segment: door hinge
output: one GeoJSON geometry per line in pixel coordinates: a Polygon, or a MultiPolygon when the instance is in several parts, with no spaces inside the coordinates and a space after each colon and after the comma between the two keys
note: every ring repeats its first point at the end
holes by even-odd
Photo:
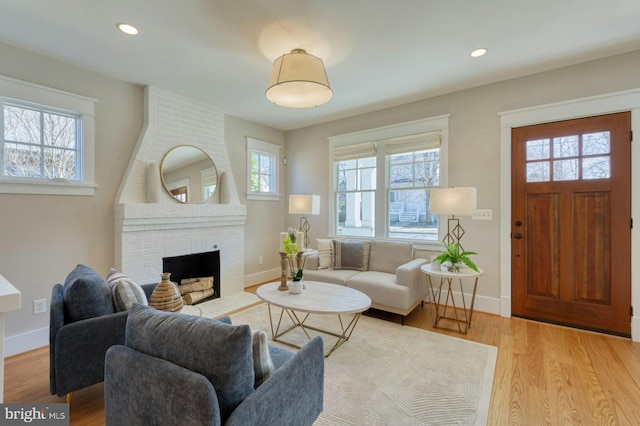
{"type": "Polygon", "coordinates": [[[630,221],[630,228],[633,229],[633,218],[631,218],[630,221]]]}
{"type": "Polygon", "coordinates": [[[630,142],[633,141],[633,132],[631,129],[630,134],[630,142]]]}
{"type": "Polygon", "coordinates": [[[633,306],[631,306],[630,309],[630,314],[633,318],[633,306]]]}

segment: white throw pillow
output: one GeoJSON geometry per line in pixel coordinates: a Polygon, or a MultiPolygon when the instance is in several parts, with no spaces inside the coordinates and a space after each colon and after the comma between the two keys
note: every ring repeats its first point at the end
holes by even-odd
{"type": "Polygon", "coordinates": [[[331,266],[332,262],[332,239],[316,239],[316,242],[319,260],[319,265],[318,269],[327,269],[331,266]]]}
{"type": "Polygon", "coordinates": [[[139,303],[146,306],[148,303],[145,293],[141,286],[131,280],[128,276],[114,268],[111,268],[106,278],[106,280],[111,289],[113,302],[116,312],[128,311],[134,303],[139,303]]]}

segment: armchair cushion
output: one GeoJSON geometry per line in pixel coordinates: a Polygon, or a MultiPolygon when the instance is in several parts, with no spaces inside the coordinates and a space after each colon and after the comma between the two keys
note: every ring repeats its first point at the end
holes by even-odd
{"type": "Polygon", "coordinates": [[[217,393],[222,424],[230,414],[254,389],[254,372],[252,352],[252,340],[250,328],[246,325],[235,326],[206,318],[199,318],[160,311],[135,303],[129,312],[126,329],[125,340],[126,346],[149,355],[166,360],[203,375],[211,382],[217,393]],[[185,351],[186,346],[191,349],[185,351]]]}
{"type": "Polygon", "coordinates": [[[112,300],[111,291],[105,279],[91,268],[80,263],[67,277],[64,284],[63,294],[66,323],[73,322],[114,313],[115,311],[112,300]]]}

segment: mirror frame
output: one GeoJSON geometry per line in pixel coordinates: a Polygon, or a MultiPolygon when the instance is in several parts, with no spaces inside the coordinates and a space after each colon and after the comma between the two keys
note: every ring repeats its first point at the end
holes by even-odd
{"type": "Polygon", "coordinates": [[[192,145],[183,144],[175,146],[165,153],[162,159],[159,169],[160,176],[164,189],[171,198],[176,201],[183,204],[202,204],[210,201],[214,195],[218,190],[219,181],[220,175],[214,161],[202,148],[192,145]],[[198,151],[205,156],[200,161],[208,159],[215,171],[215,175],[216,189],[207,199],[203,199],[201,202],[183,201],[177,198],[170,190],[165,179],[164,167],[168,157],[177,150],[183,148],[192,148],[198,151]]]}

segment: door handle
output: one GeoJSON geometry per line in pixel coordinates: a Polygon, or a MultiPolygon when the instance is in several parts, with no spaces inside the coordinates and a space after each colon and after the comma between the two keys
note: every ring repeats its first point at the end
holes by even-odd
{"type": "Polygon", "coordinates": [[[523,237],[524,236],[520,233],[516,233],[515,235],[514,233],[514,238],[518,239],[522,239],[523,237]]]}

